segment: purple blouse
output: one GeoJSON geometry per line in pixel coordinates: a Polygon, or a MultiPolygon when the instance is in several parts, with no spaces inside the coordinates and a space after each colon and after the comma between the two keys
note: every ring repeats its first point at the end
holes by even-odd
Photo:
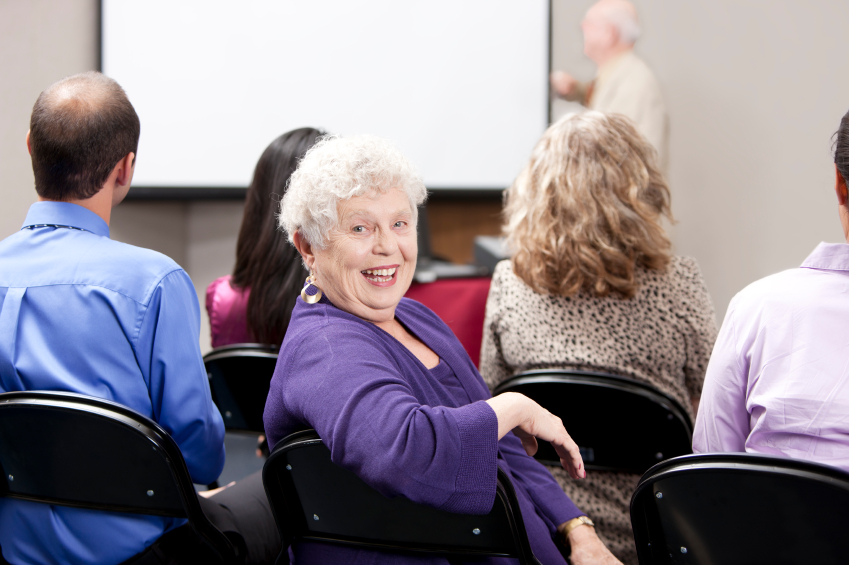
{"type": "Polygon", "coordinates": [[[206,309],[210,320],[211,344],[213,348],[239,343],[251,343],[255,341],[248,328],[246,316],[247,306],[250,291],[231,287],[230,281],[231,276],[227,275],[217,279],[208,286],[206,292],[206,309]]]}
{"type": "MultiPolygon", "coordinates": [[[[447,511],[474,514],[488,513],[496,496],[496,464],[513,478],[531,544],[538,559],[545,564],[565,564],[553,540],[557,525],[583,514],[565,495],[545,467],[526,454],[518,438],[511,433],[497,441],[497,417],[485,400],[492,396],[471,360],[452,332],[432,311],[415,301],[403,298],[396,310],[396,318],[440,357],[440,364],[429,371],[407,348],[379,327],[338,309],[325,299],[311,306],[298,299],[279,356],[264,413],[265,429],[271,446],[292,432],[314,427],[330,450],[332,461],[356,473],[375,489],[389,496],[399,495],[447,511]]],[[[443,556],[394,554],[314,542],[299,542],[292,548],[296,563],[449,563],[443,556]]],[[[504,563],[512,560],[491,559],[483,562],[504,563]]]]}

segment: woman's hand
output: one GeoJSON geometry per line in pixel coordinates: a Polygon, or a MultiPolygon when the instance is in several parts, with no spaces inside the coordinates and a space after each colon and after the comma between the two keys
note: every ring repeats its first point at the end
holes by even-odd
{"type": "Polygon", "coordinates": [[[572,478],[584,478],[586,474],[578,447],[566,431],[561,420],[524,395],[516,393],[508,392],[487,400],[495,412],[498,420],[498,440],[511,431],[519,437],[528,455],[534,455],[538,449],[537,438],[550,442],[559,456],[562,465],[572,478]]]}
{"type": "Polygon", "coordinates": [[[569,562],[575,565],[621,565],[621,563],[608,549],[597,536],[593,527],[583,526],[574,529],[569,533],[567,539],[571,549],[569,562]]]}

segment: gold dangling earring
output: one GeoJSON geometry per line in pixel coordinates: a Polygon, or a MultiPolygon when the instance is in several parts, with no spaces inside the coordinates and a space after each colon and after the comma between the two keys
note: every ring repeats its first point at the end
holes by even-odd
{"type": "Polygon", "coordinates": [[[303,300],[308,304],[315,304],[321,299],[323,294],[320,288],[316,285],[315,280],[315,276],[311,273],[305,280],[306,284],[302,290],[300,295],[303,300]],[[315,286],[317,292],[312,295],[307,294],[307,289],[311,286],[315,286]]]}

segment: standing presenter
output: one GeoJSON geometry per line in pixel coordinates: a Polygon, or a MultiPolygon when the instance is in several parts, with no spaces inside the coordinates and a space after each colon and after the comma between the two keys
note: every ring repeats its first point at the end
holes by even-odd
{"type": "Polygon", "coordinates": [[[668,169],[668,119],[659,83],[648,65],[633,52],[633,46],[641,34],[636,11],[632,3],[626,0],[600,0],[588,10],[581,24],[584,40],[584,52],[598,67],[597,76],[590,82],[580,82],[568,73],[557,71],[552,73],[550,79],[553,90],[558,96],[570,101],[578,102],[591,109],[608,114],[616,113],[625,115],[633,121],[639,130],[657,150],[662,171],[668,169]]]}

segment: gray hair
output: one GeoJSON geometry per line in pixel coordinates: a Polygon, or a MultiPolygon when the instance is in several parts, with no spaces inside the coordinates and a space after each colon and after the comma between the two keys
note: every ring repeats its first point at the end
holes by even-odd
{"type": "Polygon", "coordinates": [[[414,220],[417,219],[417,207],[426,200],[427,192],[422,178],[410,162],[392,142],[378,137],[365,135],[346,137],[330,135],[322,138],[307,152],[290,179],[287,191],[281,202],[278,219],[279,225],[286,233],[290,242],[294,242],[294,232],[299,231],[311,245],[324,248],[328,241],[328,234],[338,223],[337,206],[339,201],[375,192],[383,194],[393,188],[402,189],[408,196],[414,220]]]}
{"type": "Polygon", "coordinates": [[[635,13],[621,5],[612,4],[605,12],[604,16],[608,22],[616,28],[619,36],[619,42],[627,44],[634,44],[639,38],[641,34],[641,29],[635,13]]]}
{"type": "Polygon", "coordinates": [[[640,38],[641,31],[639,22],[630,14],[624,10],[612,10],[607,16],[610,23],[614,25],[619,33],[619,42],[632,44],[640,38]]]}

